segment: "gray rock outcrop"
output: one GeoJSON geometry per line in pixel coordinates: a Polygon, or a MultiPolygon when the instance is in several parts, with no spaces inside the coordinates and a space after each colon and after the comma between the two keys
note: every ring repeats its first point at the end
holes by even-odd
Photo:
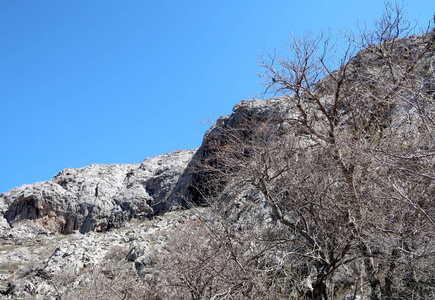
{"type": "Polygon", "coordinates": [[[48,229],[62,233],[71,233],[77,229],[81,232],[98,231],[103,232],[111,228],[116,228],[133,218],[143,219],[160,213],[165,206],[168,195],[177,182],[180,175],[196,150],[180,150],[174,152],[147,159],[141,164],[124,164],[102,165],[93,164],[89,166],[77,169],[71,168],[63,170],[48,181],[18,187],[0,195],[0,228],[6,229],[24,220],[30,220],[48,229]]]}

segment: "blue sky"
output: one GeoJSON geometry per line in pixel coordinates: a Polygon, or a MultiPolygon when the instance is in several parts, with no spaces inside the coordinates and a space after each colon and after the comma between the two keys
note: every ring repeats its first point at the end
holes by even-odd
{"type": "MultiPolygon", "coordinates": [[[[231,113],[233,105],[242,100],[253,98],[263,90],[256,77],[258,54],[264,49],[280,48],[283,39],[289,37],[291,32],[298,35],[328,27],[338,30],[354,30],[356,19],[370,21],[382,14],[383,1],[313,1],[273,0],[247,1],[243,0],[197,1],[184,0],[134,1],[80,1],[40,1],[0,0],[0,193],[21,185],[49,179],[64,168],[85,166],[94,163],[139,163],[147,157],[177,150],[199,147],[208,126],[198,122],[204,119],[203,114],[217,117],[231,113]]],[[[407,9],[409,19],[420,19],[423,26],[434,15],[433,0],[412,0],[407,9]]]]}

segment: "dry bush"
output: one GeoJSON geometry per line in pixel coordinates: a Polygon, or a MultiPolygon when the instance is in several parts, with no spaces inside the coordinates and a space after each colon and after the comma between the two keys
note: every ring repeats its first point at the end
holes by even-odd
{"type": "Polygon", "coordinates": [[[137,275],[132,265],[105,264],[106,265],[101,265],[95,266],[90,270],[80,276],[79,280],[75,280],[72,285],[68,285],[66,290],[61,293],[60,299],[117,299],[121,300],[134,299],[149,299],[150,292],[147,287],[143,278],[137,275]]]}
{"type": "Polygon", "coordinates": [[[184,227],[170,236],[166,248],[167,252],[159,256],[155,269],[157,273],[153,274],[160,280],[156,284],[157,295],[170,299],[219,299],[228,294],[238,293],[248,295],[254,291],[258,292],[258,287],[254,287],[251,281],[253,274],[247,274],[243,264],[238,261],[242,258],[240,245],[235,245],[236,241],[220,226],[199,220],[187,222],[184,227]]]}

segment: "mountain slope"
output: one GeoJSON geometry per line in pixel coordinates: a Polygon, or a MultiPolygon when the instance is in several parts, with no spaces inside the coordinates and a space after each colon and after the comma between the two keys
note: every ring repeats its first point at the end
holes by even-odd
{"type": "Polygon", "coordinates": [[[305,85],[300,93],[292,77],[272,72],[271,85],[287,86],[291,93],[281,97],[263,100],[245,100],[236,105],[231,115],[220,118],[205,135],[199,150],[180,151],[145,160],[141,165],[104,165],[64,170],[48,182],[20,187],[0,195],[1,229],[0,292],[7,297],[85,298],[94,295],[117,298],[152,297],[167,299],[220,299],[225,297],[255,299],[409,299],[412,294],[418,299],[428,299],[434,295],[434,277],[435,184],[434,163],[435,107],[433,100],[435,88],[435,53],[432,34],[390,40],[366,48],[319,81],[305,85]]]}

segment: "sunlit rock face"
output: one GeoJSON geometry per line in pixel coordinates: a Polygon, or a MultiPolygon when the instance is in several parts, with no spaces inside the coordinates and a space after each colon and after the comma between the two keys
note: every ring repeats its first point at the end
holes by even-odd
{"type": "Polygon", "coordinates": [[[0,195],[0,212],[3,216],[0,226],[5,229],[24,220],[30,220],[46,228],[63,233],[70,233],[77,229],[82,233],[92,231],[105,231],[111,228],[117,228],[133,218],[139,219],[147,218],[160,213],[165,205],[168,195],[175,185],[180,175],[196,150],[180,150],[169,154],[165,154],[152,158],[148,158],[140,164],[123,164],[101,165],[93,164],[89,166],[77,169],[71,168],[63,170],[48,181],[18,187],[0,195]]]}

